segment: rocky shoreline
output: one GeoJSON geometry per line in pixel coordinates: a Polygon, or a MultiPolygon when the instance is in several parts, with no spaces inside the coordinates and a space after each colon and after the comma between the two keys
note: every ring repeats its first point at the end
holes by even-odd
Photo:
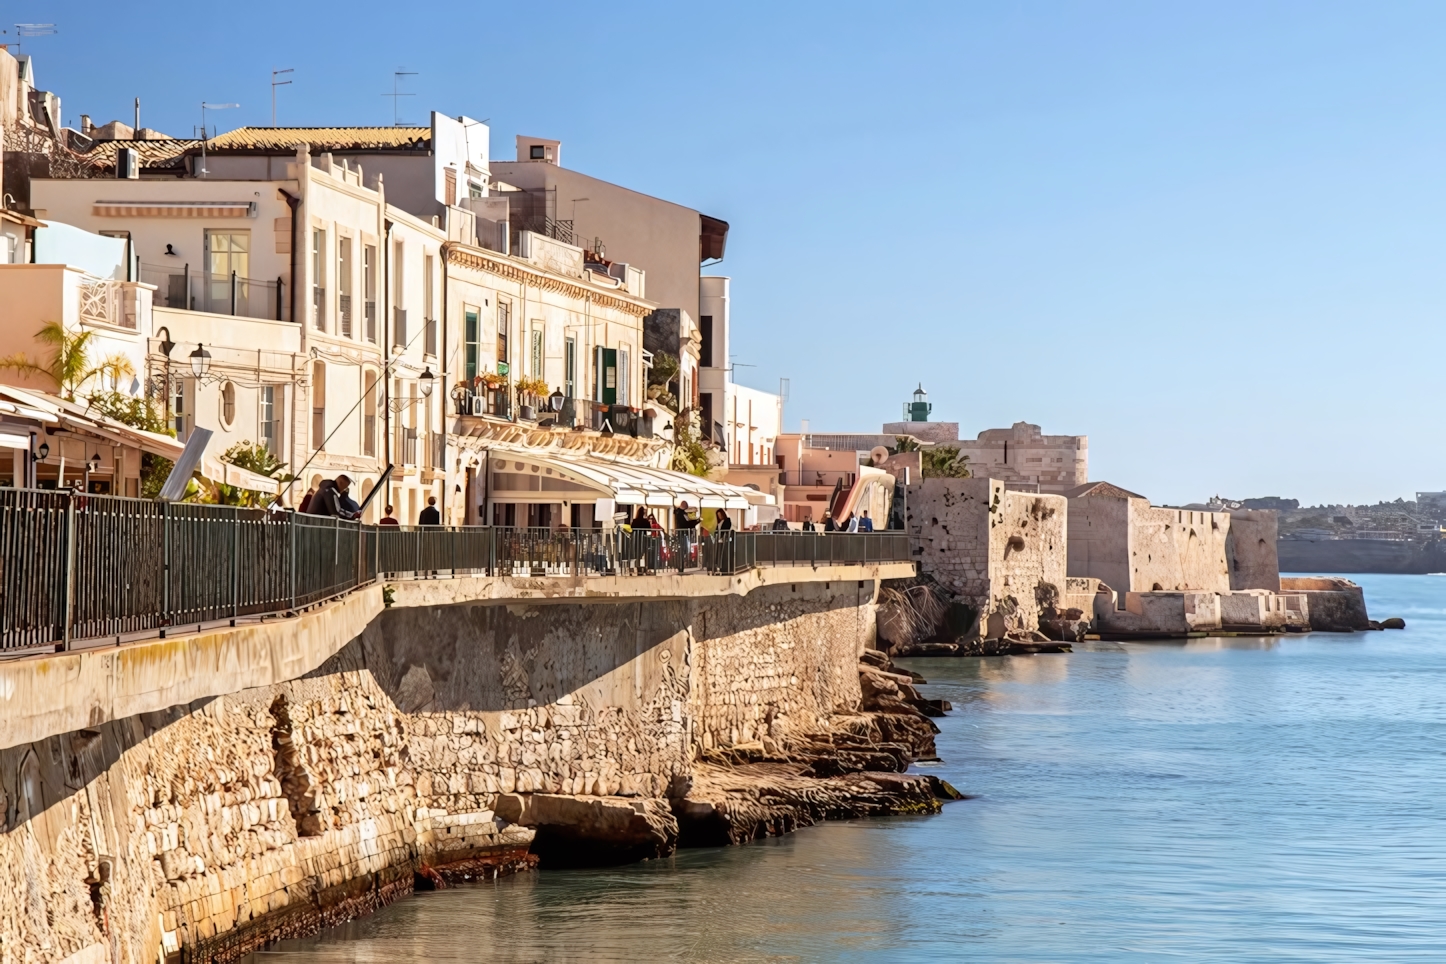
{"type": "Polygon", "coordinates": [[[922,699],[913,685],[923,679],[896,668],[884,653],[869,650],[858,664],[863,701],[856,712],[835,715],[828,729],[786,743],[767,739],[702,752],[690,777],[675,779],[666,800],[632,796],[587,796],[545,793],[502,793],[496,805],[497,820],[534,832],[524,856],[501,860],[474,858],[418,871],[417,888],[432,888],[536,868],[605,866],[670,856],[679,848],[730,845],[786,833],[827,820],[902,814],[939,813],[943,802],[965,797],[936,775],[906,773],[912,763],[937,759],[933,738],[939,728],[928,718],[950,709],[944,701],[922,699]]]}

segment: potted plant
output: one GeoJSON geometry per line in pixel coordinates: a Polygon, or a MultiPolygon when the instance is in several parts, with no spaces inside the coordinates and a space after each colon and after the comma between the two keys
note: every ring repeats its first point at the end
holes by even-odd
{"type": "Polygon", "coordinates": [[[548,384],[540,378],[534,377],[525,377],[518,380],[517,385],[519,396],[519,416],[524,419],[532,420],[536,418],[537,401],[548,394],[548,384]]]}

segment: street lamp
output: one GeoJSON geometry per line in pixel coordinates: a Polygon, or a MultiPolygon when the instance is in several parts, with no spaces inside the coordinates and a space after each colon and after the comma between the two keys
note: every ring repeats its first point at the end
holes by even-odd
{"type": "Polygon", "coordinates": [[[199,379],[203,377],[209,369],[212,355],[204,349],[203,344],[198,344],[198,348],[189,355],[191,367],[194,375],[199,379]]]}
{"type": "Polygon", "coordinates": [[[50,451],[48,443],[42,442],[36,450],[36,457],[38,461],[43,461],[47,459],[50,451]]]}
{"type": "Polygon", "coordinates": [[[424,398],[430,397],[433,390],[435,377],[428,366],[419,376],[418,381],[421,394],[424,398]]]}
{"type": "Polygon", "coordinates": [[[554,413],[560,413],[566,398],[559,387],[549,397],[549,402],[551,409],[554,413]]]}

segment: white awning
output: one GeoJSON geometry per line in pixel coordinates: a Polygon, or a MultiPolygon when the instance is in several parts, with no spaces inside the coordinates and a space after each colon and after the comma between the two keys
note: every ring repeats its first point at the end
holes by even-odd
{"type": "Polygon", "coordinates": [[[594,501],[599,498],[611,498],[620,504],[667,508],[686,502],[693,508],[719,508],[743,510],[752,505],[773,505],[773,496],[751,489],[660,468],[536,454],[493,450],[489,453],[490,479],[489,498],[495,502],[544,503],[594,501]]]}
{"type": "MultiPolygon", "coordinates": [[[[0,385],[0,412],[12,412],[18,417],[34,418],[70,431],[82,432],[115,444],[133,447],[145,452],[175,461],[184,450],[184,444],[172,437],[135,428],[110,418],[86,410],[85,406],[44,393],[0,385]]],[[[207,452],[202,461],[200,473],[212,481],[273,495],[281,490],[279,481],[224,462],[217,453],[207,452]]],[[[23,447],[28,448],[28,437],[23,447]]]]}

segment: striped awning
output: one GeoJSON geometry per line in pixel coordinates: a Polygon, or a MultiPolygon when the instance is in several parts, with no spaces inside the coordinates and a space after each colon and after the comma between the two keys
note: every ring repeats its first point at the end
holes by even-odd
{"type": "Polygon", "coordinates": [[[96,201],[93,205],[93,215],[104,217],[222,218],[254,217],[256,213],[255,201],[160,201],[134,200],[129,201],[96,201]]]}
{"type": "Polygon", "coordinates": [[[493,450],[489,457],[492,475],[491,499],[500,502],[534,502],[593,501],[599,498],[610,498],[621,504],[665,508],[688,502],[691,507],[745,510],[751,505],[774,504],[773,496],[756,490],[660,468],[546,455],[493,450]]]}

